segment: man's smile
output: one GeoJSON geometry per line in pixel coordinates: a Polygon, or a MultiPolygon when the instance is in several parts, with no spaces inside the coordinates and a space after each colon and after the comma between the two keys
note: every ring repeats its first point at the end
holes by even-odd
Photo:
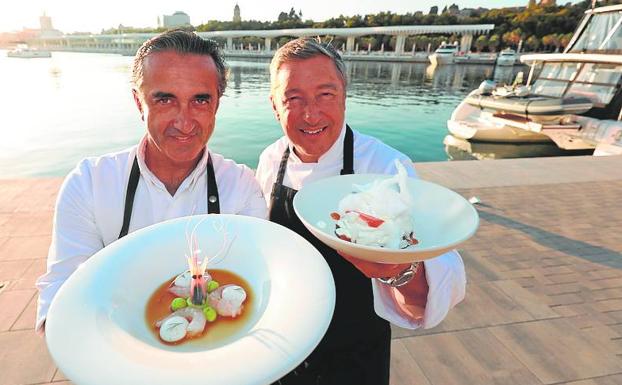
{"type": "Polygon", "coordinates": [[[317,129],[300,129],[300,130],[303,134],[312,135],[316,135],[324,131],[328,126],[324,126],[317,129]]]}

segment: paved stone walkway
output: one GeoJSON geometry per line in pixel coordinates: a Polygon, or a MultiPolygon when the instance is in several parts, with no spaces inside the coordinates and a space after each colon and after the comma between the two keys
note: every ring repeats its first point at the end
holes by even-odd
{"type": "MultiPolygon", "coordinates": [[[[526,385],[535,384],[609,385],[622,384],[622,191],[622,157],[594,158],[593,157],[429,163],[417,164],[421,177],[451,187],[466,197],[477,196],[482,203],[477,206],[481,221],[479,232],[460,249],[468,272],[467,299],[454,309],[443,323],[434,329],[418,331],[394,329],[391,385],[487,385],[526,385]]],[[[0,289],[0,385],[61,384],[69,383],[55,367],[46,350],[44,341],[33,333],[36,295],[33,281],[45,270],[45,258],[49,244],[54,199],[60,184],[60,179],[27,179],[23,180],[0,180],[0,289]]]]}

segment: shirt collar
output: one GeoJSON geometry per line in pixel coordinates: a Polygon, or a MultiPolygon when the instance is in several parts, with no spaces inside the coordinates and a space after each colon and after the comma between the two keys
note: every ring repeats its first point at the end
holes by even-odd
{"type": "MultiPolygon", "coordinates": [[[[343,143],[345,139],[346,127],[345,119],[339,135],[337,139],[329,149],[326,153],[319,157],[317,164],[329,164],[338,161],[342,161],[343,157],[343,143]]],[[[290,151],[290,155],[289,159],[294,164],[305,164],[295,153],[293,144],[288,138],[288,144],[290,151]]]]}
{"type": "MultiPolygon", "coordinates": [[[[166,189],[164,185],[147,166],[145,160],[146,154],[147,136],[145,135],[138,144],[136,155],[138,160],[139,168],[142,176],[149,180],[156,185],[164,189],[166,189]]],[[[178,192],[183,190],[189,186],[195,184],[196,182],[205,171],[206,169],[209,152],[207,144],[201,158],[192,172],[187,176],[178,189],[178,192]]]]}

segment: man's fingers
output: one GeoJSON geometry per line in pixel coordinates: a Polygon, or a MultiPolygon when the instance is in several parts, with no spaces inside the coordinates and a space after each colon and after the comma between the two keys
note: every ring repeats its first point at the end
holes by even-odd
{"type": "Polygon", "coordinates": [[[365,275],[370,278],[378,278],[391,277],[396,275],[402,271],[410,266],[410,264],[391,264],[377,263],[359,259],[349,255],[339,252],[340,255],[351,263],[365,275]]]}

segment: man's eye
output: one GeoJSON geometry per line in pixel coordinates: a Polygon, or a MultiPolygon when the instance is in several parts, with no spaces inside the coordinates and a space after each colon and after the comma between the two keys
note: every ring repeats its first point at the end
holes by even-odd
{"type": "Polygon", "coordinates": [[[334,97],[334,94],[329,92],[327,92],[320,94],[320,97],[323,98],[330,98],[334,97]]]}
{"type": "Polygon", "coordinates": [[[155,103],[163,105],[170,104],[172,101],[172,99],[167,97],[162,97],[164,98],[157,98],[155,103]]]}
{"type": "Polygon", "coordinates": [[[299,104],[302,102],[302,98],[299,96],[291,96],[286,99],[286,103],[289,104],[295,104],[293,105],[299,104]]]}
{"type": "Polygon", "coordinates": [[[209,98],[197,98],[195,101],[196,103],[200,105],[204,105],[209,104],[210,101],[209,98]]]}

